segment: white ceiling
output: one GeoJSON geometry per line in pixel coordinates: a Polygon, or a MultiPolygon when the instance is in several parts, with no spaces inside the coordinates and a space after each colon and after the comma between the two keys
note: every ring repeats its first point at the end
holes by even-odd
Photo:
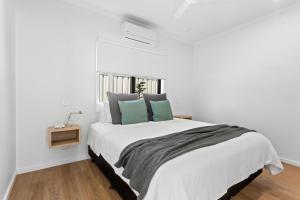
{"type": "Polygon", "coordinates": [[[182,4],[184,0],[66,0],[69,2],[92,8],[99,11],[121,19],[126,15],[133,15],[146,20],[156,25],[160,29],[186,41],[191,42],[196,42],[206,37],[226,30],[239,25],[250,21],[267,14],[275,10],[289,6],[298,3],[298,0],[198,0],[199,2],[191,5],[180,19],[175,19],[174,14],[178,7],[182,4]]]}

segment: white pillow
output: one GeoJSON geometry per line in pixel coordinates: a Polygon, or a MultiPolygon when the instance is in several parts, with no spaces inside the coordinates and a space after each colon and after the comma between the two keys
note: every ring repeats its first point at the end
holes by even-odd
{"type": "Polygon", "coordinates": [[[112,123],[112,120],[110,110],[109,103],[107,102],[99,102],[101,103],[97,103],[97,111],[99,114],[99,122],[110,123],[112,123]]]}
{"type": "Polygon", "coordinates": [[[108,102],[104,102],[104,108],[105,122],[110,123],[112,123],[112,119],[110,109],[109,103],[108,102]]]}

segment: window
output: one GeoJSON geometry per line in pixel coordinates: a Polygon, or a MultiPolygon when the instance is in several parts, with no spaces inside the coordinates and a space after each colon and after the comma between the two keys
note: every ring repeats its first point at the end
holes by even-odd
{"type": "Polygon", "coordinates": [[[99,73],[101,72],[97,73],[97,100],[100,102],[107,101],[107,93],[108,91],[118,93],[135,93],[137,84],[138,84],[143,81],[145,82],[145,89],[144,93],[159,94],[163,92],[163,85],[164,79],[155,78],[151,77],[144,77],[125,75],[118,74],[104,73],[99,73]]]}

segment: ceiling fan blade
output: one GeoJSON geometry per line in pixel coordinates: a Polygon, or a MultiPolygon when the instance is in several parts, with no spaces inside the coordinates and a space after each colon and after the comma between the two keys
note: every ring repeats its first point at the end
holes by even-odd
{"type": "Polygon", "coordinates": [[[179,19],[185,12],[191,4],[192,3],[188,1],[184,1],[179,7],[176,11],[174,17],[175,19],[179,19]]]}
{"type": "Polygon", "coordinates": [[[223,1],[217,0],[184,0],[183,2],[176,11],[174,17],[176,19],[178,19],[183,16],[183,15],[186,11],[191,5],[196,3],[200,3],[208,5],[229,5],[233,3],[232,0],[221,0],[223,1]]]}

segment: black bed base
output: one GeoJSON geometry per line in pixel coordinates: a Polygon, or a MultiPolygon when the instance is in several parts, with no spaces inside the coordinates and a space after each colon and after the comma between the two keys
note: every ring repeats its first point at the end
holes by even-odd
{"type": "MultiPolygon", "coordinates": [[[[135,200],[138,198],[135,194],[127,184],[128,183],[124,182],[117,174],[116,175],[113,169],[105,160],[100,154],[99,158],[88,146],[88,152],[92,160],[98,167],[110,182],[111,184],[111,188],[116,190],[124,200],[135,200]]],[[[257,177],[262,173],[262,169],[261,169],[256,172],[243,181],[239,183],[234,185],[228,189],[226,194],[222,196],[219,200],[229,200],[255,179],[257,177]]]]}

